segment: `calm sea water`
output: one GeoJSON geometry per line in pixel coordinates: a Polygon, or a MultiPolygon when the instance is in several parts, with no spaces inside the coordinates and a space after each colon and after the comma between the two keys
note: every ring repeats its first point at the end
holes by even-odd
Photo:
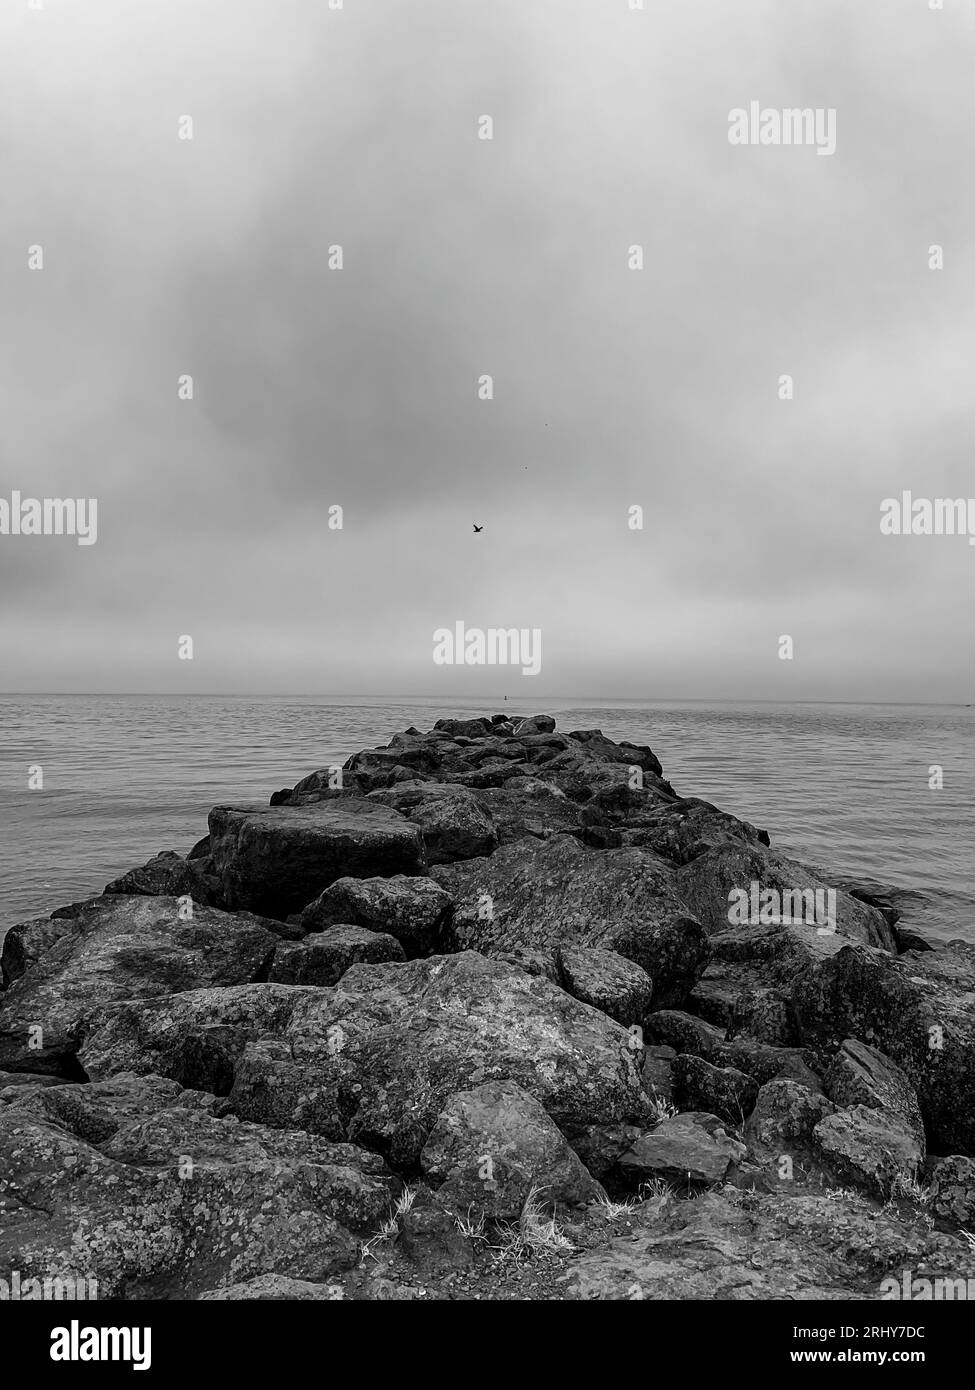
{"type": "MultiPolygon", "coordinates": [[[[165,848],[185,852],[204,834],[210,805],[243,800],[265,801],[271,792],[413,724],[424,730],[441,716],[495,713],[499,705],[413,699],[397,703],[280,697],[0,696],[0,935],[16,922],[101,891],[107,881],[165,848]],[[43,766],[44,790],[28,791],[28,765],[43,766]]],[[[975,710],[966,707],[840,705],[581,703],[520,701],[517,712],[548,710],[565,730],[599,727],[609,736],[651,745],[680,794],[700,796],[768,830],[775,846],[841,873],[866,875],[917,893],[905,915],[934,938],[975,940],[975,710]],[[944,766],[944,789],[929,790],[929,767],[944,766]]]]}

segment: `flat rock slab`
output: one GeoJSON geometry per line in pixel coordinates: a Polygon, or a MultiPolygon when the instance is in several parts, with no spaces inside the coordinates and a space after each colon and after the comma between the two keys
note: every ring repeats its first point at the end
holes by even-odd
{"type": "Polygon", "coordinates": [[[75,1060],[86,1019],[123,1000],[155,998],[199,987],[228,986],[252,981],[269,966],[279,939],[258,917],[194,905],[192,919],[185,920],[177,897],[120,896],[93,900],[79,916],[52,920],[47,927],[48,947],[0,997],[0,1066],[11,1070],[47,1072],[81,1080],[75,1060]]]}
{"type": "Polygon", "coordinates": [[[227,905],[246,908],[282,919],[299,911],[342,875],[362,876],[422,873],[425,867],[423,842],[419,830],[395,810],[361,798],[338,797],[300,806],[219,806],[212,809],[209,818],[212,870],[220,880],[227,905]]]}

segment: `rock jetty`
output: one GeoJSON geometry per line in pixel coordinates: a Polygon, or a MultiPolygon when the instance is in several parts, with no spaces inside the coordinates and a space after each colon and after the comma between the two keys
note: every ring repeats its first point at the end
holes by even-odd
{"type": "Polygon", "coordinates": [[[560,733],[553,718],[498,715],[411,729],[273,795],[269,805],[215,806],[207,835],[185,856],[167,850],[106,886],[104,894],[10,929],[0,959],[0,1263],[28,1282],[72,1276],[117,1299],[875,1299],[913,1279],[975,1279],[975,1100],[975,946],[958,940],[936,951],[905,929],[880,885],[846,884],[777,852],[765,831],[674,789],[650,747],[612,741],[595,729],[560,733]]]}

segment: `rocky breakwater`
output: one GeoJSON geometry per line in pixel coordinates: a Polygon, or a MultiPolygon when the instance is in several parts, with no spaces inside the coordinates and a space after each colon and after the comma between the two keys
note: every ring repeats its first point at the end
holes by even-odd
{"type": "Polygon", "coordinates": [[[960,941],[936,951],[899,932],[889,901],[778,854],[764,831],[673,789],[650,747],[613,742],[594,730],[559,733],[553,719],[495,716],[408,730],[332,772],[318,771],[261,805],[215,807],[207,836],[184,857],[168,850],[108,885],[102,896],[12,928],[0,959],[0,1264],[27,1278],[94,1278],[102,1298],[879,1298],[889,1278],[975,1278],[975,1255],[963,1232],[975,1228],[975,948],[960,941]]]}

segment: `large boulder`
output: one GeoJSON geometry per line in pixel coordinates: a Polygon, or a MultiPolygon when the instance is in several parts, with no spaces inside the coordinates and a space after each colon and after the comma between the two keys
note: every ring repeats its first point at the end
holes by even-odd
{"type": "Polygon", "coordinates": [[[742,1126],[754,1107],[759,1091],[759,1084],[754,1078],[732,1067],[718,1067],[693,1055],[681,1054],[675,1060],[672,1073],[672,1093],[674,1102],[683,1111],[702,1111],[712,1113],[734,1126],[742,1126]]]}
{"type": "Polygon", "coordinates": [[[901,1068],[917,1093],[928,1139],[935,1151],[975,1155],[975,945],[955,940],[943,949],[927,952],[910,952],[896,959],[879,950],[849,945],[797,982],[791,1000],[802,1042],[830,1058],[848,1038],[858,1039],[883,1053],[901,1068]]]}
{"type": "Polygon", "coordinates": [[[221,879],[224,898],[231,908],[246,908],[282,919],[299,911],[338,878],[347,875],[362,877],[424,872],[423,842],[418,830],[394,810],[360,798],[341,796],[301,806],[221,806],[211,809],[209,820],[213,872],[221,879]]]}
{"type": "Polygon", "coordinates": [[[148,999],[200,987],[235,985],[265,977],[280,939],[264,922],[249,914],[232,914],[197,905],[185,920],[186,905],[174,898],[122,896],[95,900],[85,912],[74,918],[59,919],[65,930],[20,978],[15,979],[0,1001],[0,1065],[11,1070],[49,1072],[80,1080],[76,1058],[85,1020],[121,1000],[148,999]]]}
{"type": "Polygon", "coordinates": [[[556,953],[556,966],[562,986],[576,998],[606,1014],[625,1026],[638,1024],[649,1011],[653,993],[653,983],[645,971],[638,965],[613,951],[598,947],[562,946],[556,953]]]}
{"type": "Polygon", "coordinates": [[[551,1207],[584,1205],[605,1194],[538,1101],[516,1083],[507,1080],[487,1082],[449,1098],[422,1150],[420,1162],[427,1179],[438,1187],[439,1199],[463,1214],[474,1211],[494,1220],[518,1220],[530,1192],[536,1188],[541,1205],[551,1207]]]}
{"type": "Polygon", "coordinates": [[[458,947],[495,954],[519,948],[596,947],[610,949],[640,966],[654,982],[653,1007],[679,1006],[703,970],[708,956],[707,937],[701,924],[686,911],[674,892],[674,869],[657,855],[639,849],[590,850],[569,834],[542,841],[523,839],[500,847],[490,858],[434,867],[432,876],[454,899],[453,929],[458,947]]]}
{"type": "Polygon", "coordinates": [[[544,979],[471,952],[392,965],[354,966],[332,990],[296,990],[288,1021],[246,1046],[237,1063],[227,1109],[241,1117],[286,1127],[301,1127],[383,1152],[397,1168],[414,1168],[427,1138],[450,1096],[489,1081],[513,1081],[534,1096],[571,1140],[574,1127],[647,1117],[650,1107],[640,1079],[640,1054],[626,1030],[544,979]]]}
{"type": "Polygon", "coordinates": [[[680,1190],[715,1184],[726,1179],[746,1152],[745,1145],[727,1133],[725,1122],[718,1117],[704,1112],[687,1112],[662,1120],[653,1131],[641,1136],[619,1160],[619,1167],[625,1178],[636,1187],[642,1182],[659,1179],[672,1184],[680,1190]]]}
{"type": "Polygon", "coordinates": [[[715,1300],[750,1301],[862,1301],[890,1297],[886,1290],[901,1288],[905,1269],[975,1278],[975,1255],[961,1238],[933,1231],[919,1209],[884,1210],[856,1195],[789,1189],[768,1194],[726,1189],[705,1193],[693,1201],[646,1202],[632,1214],[625,1233],[581,1252],[562,1273],[560,1287],[567,1299],[638,1301],[696,1300],[709,1304],[715,1300]]]}
{"type": "Polygon", "coordinates": [[[174,851],[161,851],[141,867],[129,871],[105,886],[105,895],[123,894],[153,896],[189,897],[199,904],[221,906],[219,882],[208,873],[210,861],[206,858],[185,859],[174,851]]]}
{"type": "Polygon", "coordinates": [[[422,835],[428,865],[439,864],[491,854],[498,844],[498,838],[490,814],[483,809],[475,793],[466,787],[409,781],[369,794],[369,800],[392,808],[406,816],[422,835]]]}
{"type": "Polygon", "coordinates": [[[375,963],[406,960],[403,948],[394,936],[357,926],[344,924],[335,926],[296,942],[282,944],[277,949],[268,978],[270,982],[297,985],[329,986],[336,984],[351,966],[358,963],[375,963]]]}
{"type": "Polygon", "coordinates": [[[194,990],[153,1000],[126,1001],[87,1018],[78,1057],[85,1075],[98,1081],[126,1071],[141,1075],[155,1073],[173,1079],[186,1087],[226,1095],[232,1085],[236,1062],[248,1041],[285,1028],[299,994],[321,995],[319,988],[257,983],[232,987],[194,990]]]}
{"type": "Polygon", "coordinates": [[[897,947],[893,929],[882,912],[822,878],[817,870],[757,845],[724,844],[694,858],[680,869],[677,892],[710,932],[785,924],[808,926],[896,953],[897,947]],[[833,915],[828,912],[831,902],[836,907],[833,915]],[[743,892],[748,901],[737,896],[743,892]]]}
{"type": "Polygon", "coordinates": [[[903,1070],[877,1049],[855,1039],[846,1039],[837,1053],[824,1077],[824,1093],[837,1105],[843,1107],[865,1106],[872,1109],[890,1112],[901,1117],[923,1150],[924,1144],[924,1131],[916,1090],[903,1070]]]}
{"type": "Polygon", "coordinates": [[[109,1084],[36,1089],[0,1109],[0,1267],[19,1269],[22,1281],[74,1275],[96,1281],[99,1299],[183,1298],[261,1275],[276,1274],[317,1282],[352,1268],[358,1259],[362,1240],[386,1215],[396,1188],[381,1159],[347,1144],[334,1144],[313,1135],[274,1130],[214,1117],[194,1096],[159,1078],[117,1079],[109,1084]]]}
{"type": "Polygon", "coordinates": [[[901,1115],[864,1105],[857,1105],[828,1116],[816,1125],[813,1138],[821,1160],[841,1184],[851,1184],[881,1199],[890,1196],[896,1180],[914,1178],[923,1157],[922,1147],[916,1135],[901,1115]]]}
{"type": "Polygon", "coordinates": [[[336,881],[304,909],[300,916],[301,927],[307,932],[317,932],[338,923],[354,924],[373,931],[390,934],[400,941],[408,957],[425,956],[444,950],[451,900],[449,894],[430,878],[397,875],[387,878],[359,878],[344,877],[336,881]]]}

